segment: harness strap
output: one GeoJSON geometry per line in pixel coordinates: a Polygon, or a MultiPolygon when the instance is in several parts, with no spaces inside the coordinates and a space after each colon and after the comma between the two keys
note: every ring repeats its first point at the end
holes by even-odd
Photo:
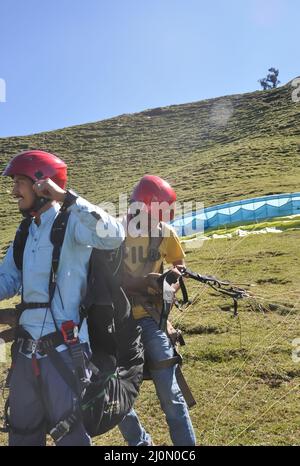
{"type": "Polygon", "coordinates": [[[85,383],[86,375],[85,369],[86,367],[84,354],[82,346],[82,344],[78,341],[77,343],[69,345],[69,349],[74,365],[76,374],[78,378],[80,383],[85,383]]]}
{"type": "Polygon", "coordinates": [[[182,359],[181,355],[177,353],[176,349],[174,347],[175,356],[171,358],[164,360],[155,362],[147,361],[147,369],[152,370],[159,370],[168,368],[173,366],[177,364],[175,374],[178,385],[187,404],[189,408],[193,407],[196,403],[195,399],[184,376],[180,367],[182,364],[182,359]]]}
{"type": "Polygon", "coordinates": [[[149,242],[147,256],[142,272],[142,276],[146,276],[147,275],[151,272],[153,271],[153,263],[159,260],[161,256],[160,255],[159,248],[163,240],[162,231],[162,226],[160,222],[157,228],[158,236],[152,236],[149,238],[149,242]]]}
{"type": "Polygon", "coordinates": [[[64,344],[64,340],[61,334],[62,333],[54,332],[44,336],[39,340],[35,340],[31,338],[17,337],[17,343],[19,346],[19,351],[26,353],[34,353],[36,352],[42,355],[46,355],[50,348],[55,348],[60,345],[64,344]]]}
{"type": "Polygon", "coordinates": [[[23,301],[22,302],[18,304],[15,306],[17,311],[20,312],[22,312],[27,309],[47,308],[51,305],[50,304],[48,301],[47,303],[29,302],[30,303],[23,301]]]}
{"type": "Polygon", "coordinates": [[[70,213],[68,212],[60,211],[57,216],[53,224],[50,235],[50,240],[53,245],[52,258],[51,268],[49,280],[49,301],[50,305],[49,307],[56,330],[59,331],[59,330],[52,308],[51,304],[55,294],[57,279],[57,274],[62,246],[63,244],[69,218],[70,213]]]}
{"type": "MultiPolygon", "coordinates": [[[[22,289],[21,303],[16,306],[19,318],[24,310],[28,309],[49,308],[55,325],[56,331],[59,331],[51,306],[56,288],[56,284],[57,272],[59,264],[60,255],[67,227],[70,212],[59,212],[55,219],[51,230],[50,239],[53,246],[51,269],[49,279],[49,301],[46,303],[25,303],[23,296],[23,286],[22,289]]],[[[29,232],[30,225],[32,221],[31,216],[23,220],[20,225],[15,236],[13,250],[14,260],[17,268],[22,271],[23,263],[23,256],[29,232]]]]}
{"type": "Polygon", "coordinates": [[[51,429],[49,433],[53,440],[57,443],[68,434],[79,420],[78,412],[74,412],[59,422],[55,427],[51,429]]]}
{"type": "Polygon", "coordinates": [[[25,246],[29,232],[29,228],[32,221],[32,217],[25,217],[20,224],[15,236],[13,246],[13,255],[15,264],[17,268],[21,271],[22,271],[23,263],[23,254],[25,246]]]}
{"type": "MultiPolygon", "coordinates": [[[[151,369],[156,370],[163,369],[171,367],[176,364],[178,364],[176,371],[176,379],[183,396],[186,402],[188,407],[190,408],[196,404],[196,402],[180,368],[180,366],[182,363],[182,359],[181,355],[177,351],[175,345],[177,341],[181,344],[185,344],[182,336],[180,331],[176,331],[176,342],[174,337],[169,334],[171,329],[173,329],[173,327],[168,320],[167,323],[167,329],[169,330],[167,333],[172,343],[175,356],[171,358],[157,362],[147,361],[147,369],[151,369]]],[[[157,310],[152,308],[149,306],[146,310],[153,319],[159,324],[160,318],[160,314],[157,310]]]]}
{"type": "Polygon", "coordinates": [[[177,354],[176,356],[164,360],[158,361],[147,361],[147,368],[150,370],[156,370],[165,369],[173,366],[177,364],[181,364],[182,362],[182,358],[177,354]]]}
{"type": "Polygon", "coordinates": [[[65,363],[58,352],[57,352],[55,348],[50,348],[46,353],[55,368],[59,374],[65,382],[71,389],[78,398],[80,398],[79,382],[74,374],[65,363]]]}
{"type": "Polygon", "coordinates": [[[176,376],[177,382],[180,388],[184,398],[189,408],[194,407],[192,406],[196,405],[196,401],[188,385],[180,367],[180,365],[178,365],[176,369],[176,376]]]}

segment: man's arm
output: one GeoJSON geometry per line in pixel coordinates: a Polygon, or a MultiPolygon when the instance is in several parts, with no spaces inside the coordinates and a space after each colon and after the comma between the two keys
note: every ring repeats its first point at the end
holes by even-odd
{"type": "Polygon", "coordinates": [[[100,249],[114,249],[119,247],[125,238],[125,233],[122,224],[102,209],[92,204],[80,197],[78,197],[75,202],[68,210],[74,214],[78,219],[75,229],[75,238],[78,243],[91,246],[100,249]]]}
{"type": "Polygon", "coordinates": [[[100,249],[114,249],[120,246],[125,237],[124,229],[120,222],[108,214],[102,209],[92,204],[80,197],[61,188],[50,179],[49,178],[36,182],[33,186],[35,193],[41,197],[46,197],[52,200],[62,203],[62,209],[66,209],[71,212],[77,217],[79,221],[75,229],[75,240],[81,244],[91,246],[100,249]]]}
{"type": "Polygon", "coordinates": [[[8,250],[0,266],[0,300],[7,299],[12,297],[17,294],[21,286],[21,271],[18,270],[15,264],[13,256],[13,245],[11,245],[8,250]]]}

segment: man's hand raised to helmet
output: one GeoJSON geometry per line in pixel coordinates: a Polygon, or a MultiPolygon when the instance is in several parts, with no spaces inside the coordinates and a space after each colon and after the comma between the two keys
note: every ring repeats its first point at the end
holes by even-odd
{"type": "Polygon", "coordinates": [[[63,203],[65,199],[66,193],[66,191],[60,187],[49,178],[46,179],[37,181],[37,182],[33,184],[33,189],[37,196],[42,197],[48,198],[51,200],[61,202],[63,203]]]}

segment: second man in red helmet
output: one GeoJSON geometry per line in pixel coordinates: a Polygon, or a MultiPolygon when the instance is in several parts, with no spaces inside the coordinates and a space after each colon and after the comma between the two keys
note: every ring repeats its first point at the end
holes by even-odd
{"type": "MultiPolygon", "coordinates": [[[[174,357],[174,349],[166,333],[159,329],[160,314],[162,309],[162,298],[158,281],[164,262],[176,266],[184,265],[184,253],[177,235],[175,231],[167,222],[174,218],[176,194],[172,187],[160,177],[151,175],[145,175],[136,186],[131,196],[127,226],[125,267],[124,278],[125,288],[132,303],[134,317],[142,328],[142,340],[144,345],[145,355],[161,406],[166,418],[172,443],[177,446],[184,446],[195,445],[195,436],[187,405],[177,382],[176,375],[177,364],[174,357]]],[[[136,413],[133,409],[119,425],[120,431],[130,446],[152,445],[152,439],[142,426],[136,413]]]]}

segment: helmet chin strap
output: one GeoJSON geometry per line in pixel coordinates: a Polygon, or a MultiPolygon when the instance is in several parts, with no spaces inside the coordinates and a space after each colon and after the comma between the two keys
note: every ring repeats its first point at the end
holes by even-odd
{"type": "Polygon", "coordinates": [[[25,217],[35,217],[40,210],[49,202],[51,201],[51,199],[43,197],[40,197],[36,195],[35,198],[35,199],[31,207],[27,209],[20,210],[24,218],[25,217]]]}

